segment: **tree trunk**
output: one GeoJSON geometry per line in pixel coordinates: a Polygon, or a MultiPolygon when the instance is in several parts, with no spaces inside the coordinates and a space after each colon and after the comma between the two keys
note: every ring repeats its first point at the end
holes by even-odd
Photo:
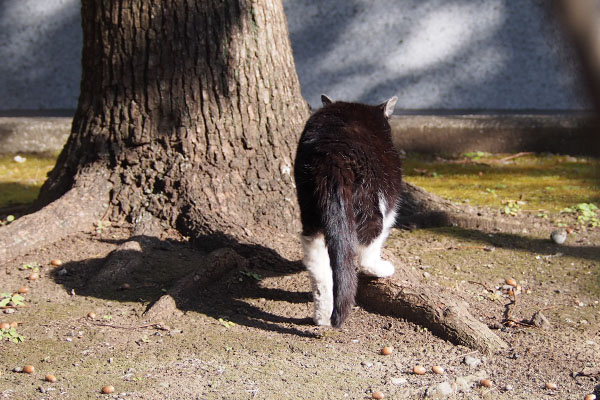
{"type": "MultiPolygon", "coordinates": [[[[249,255],[254,259],[269,248],[285,258],[273,257],[279,264],[290,259],[290,244],[300,230],[293,182],[291,174],[294,150],[310,109],[302,98],[292,55],[282,3],[277,0],[176,0],[157,2],[150,0],[82,0],[83,47],[81,93],[70,137],[39,196],[36,212],[0,229],[0,258],[2,262],[70,234],[90,229],[93,222],[106,219],[132,222],[134,236],[108,257],[104,268],[91,280],[90,289],[112,287],[109,281],[122,280],[141,260],[141,242],[155,235],[158,228],[175,228],[210,249],[232,246],[233,250],[211,252],[206,262],[220,266],[211,274],[194,273],[169,291],[169,296],[179,297],[230,268],[238,268],[249,255]],[[248,254],[237,255],[239,250],[252,249],[248,254]]],[[[408,185],[406,214],[454,207],[447,202],[408,185]]],[[[382,285],[370,285],[364,297],[396,301],[408,291],[385,290],[382,285]]],[[[437,306],[431,303],[424,318],[438,318],[431,327],[446,324],[437,317],[437,306]]],[[[422,304],[440,300],[423,289],[422,304]]],[[[163,315],[174,302],[167,298],[159,303],[163,315]]],[[[471,329],[459,320],[450,329],[471,329]]]]}
{"type": "Polygon", "coordinates": [[[125,219],[135,222],[145,209],[167,224],[193,237],[221,240],[226,237],[253,243],[264,241],[256,231],[265,225],[283,233],[298,233],[296,201],[291,174],[292,158],[299,134],[309,111],[301,95],[292,55],[283,8],[279,2],[234,0],[208,1],[177,0],[168,2],[105,0],[84,0],[82,7],[84,38],[81,95],[70,138],[41,192],[39,204],[44,205],[58,198],[78,183],[81,174],[88,169],[109,171],[107,179],[111,184],[109,217],[113,220],[125,219]]]}

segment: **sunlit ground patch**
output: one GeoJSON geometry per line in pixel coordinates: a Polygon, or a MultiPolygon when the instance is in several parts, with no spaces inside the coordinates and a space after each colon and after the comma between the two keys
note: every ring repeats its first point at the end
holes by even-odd
{"type": "Polygon", "coordinates": [[[404,174],[407,181],[452,201],[464,201],[474,205],[482,205],[508,211],[530,211],[542,216],[546,212],[559,212],[564,209],[582,203],[594,203],[600,206],[600,160],[589,157],[576,157],[560,155],[525,155],[513,158],[509,155],[472,152],[453,159],[421,155],[413,155],[404,161],[404,174]]]}

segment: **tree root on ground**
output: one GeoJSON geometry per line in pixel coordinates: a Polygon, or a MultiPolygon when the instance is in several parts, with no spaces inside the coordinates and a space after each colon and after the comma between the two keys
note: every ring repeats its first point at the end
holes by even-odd
{"type": "Polygon", "coordinates": [[[489,218],[478,215],[478,208],[471,206],[461,206],[440,197],[408,182],[403,182],[403,198],[395,226],[399,228],[407,228],[411,229],[455,226],[467,229],[498,230],[508,233],[520,233],[525,226],[517,221],[511,221],[505,218],[489,218]]]}
{"type": "Polygon", "coordinates": [[[247,268],[249,262],[230,248],[222,248],[209,253],[200,263],[203,267],[185,276],[177,281],[169,291],[147,309],[143,316],[155,321],[160,321],[168,319],[181,313],[180,309],[182,305],[187,303],[201,292],[204,287],[224,276],[228,272],[237,268],[242,269],[247,268]]]}
{"type": "Polygon", "coordinates": [[[36,212],[21,217],[12,223],[0,228],[0,265],[14,258],[55,242],[69,235],[89,230],[102,216],[108,207],[111,185],[105,177],[99,176],[89,176],[58,199],[36,212]]]}
{"type": "Polygon", "coordinates": [[[506,348],[506,344],[485,325],[473,317],[468,310],[468,304],[454,299],[451,292],[447,293],[440,292],[440,288],[432,288],[412,282],[403,281],[393,277],[389,279],[374,279],[362,278],[360,282],[357,297],[358,302],[366,309],[383,314],[405,319],[425,327],[438,336],[455,344],[459,344],[486,353],[497,351],[506,348]]]}

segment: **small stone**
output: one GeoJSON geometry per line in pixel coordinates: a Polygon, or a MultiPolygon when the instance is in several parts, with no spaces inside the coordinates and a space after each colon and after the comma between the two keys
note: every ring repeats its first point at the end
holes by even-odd
{"type": "Polygon", "coordinates": [[[432,399],[441,399],[445,398],[449,396],[454,392],[454,388],[453,388],[451,383],[447,381],[441,383],[430,386],[426,391],[426,397],[432,399]]]}
{"type": "Polygon", "coordinates": [[[475,357],[469,356],[465,356],[463,362],[471,368],[475,368],[479,366],[481,362],[481,360],[475,357]]]}
{"type": "Polygon", "coordinates": [[[543,329],[547,329],[551,327],[549,320],[539,311],[537,311],[533,316],[531,323],[538,327],[542,328],[543,329]]]}
{"type": "Polygon", "coordinates": [[[429,272],[425,271],[424,273],[423,271],[423,276],[425,279],[429,279],[431,276],[431,274],[429,272]]]}
{"type": "Polygon", "coordinates": [[[596,395],[594,394],[589,394],[585,396],[584,400],[596,400],[596,395]]]}
{"type": "Polygon", "coordinates": [[[506,391],[512,391],[514,389],[512,385],[508,384],[504,387],[505,392],[506,391]]]}
{"type": "Polygon", "coordinates": [[[366,368],[369,368],[373,366],[373,363],[364,361],[360,363],[362,364],[361,365],[366,368]]]}
{"type": "Polygon", "coordinates": [[[407,379],[403,378],[399,378],[395,377],[390,379],[391,384],[398,386],[400,386],[405,384],[408,382],[407,379]]]}
{"type": "Polygon", "coordinates": [[[567,236],[567,234],[566,230],[562,229],[557,229],[559,230],[555,230],[551,233],[550,238],[553,242],[557,244],[561,244],[565,243],[567,236]]]}
{"type": "Polygon", "coordinates": [[[545,388],[549,390],[555,390],[557,389],[557,385],[555,383],[551,382],[547,382],[545,385],[545,388]]]}
{"type": "Polygon", "coordinates": [[[6,314],[11,314],[15,312],[15,309],[11,308],[7,309],[5,309],[4,312],[6,314]]]}
{"type": "Polygon", "coordinates": [[[61,260],[59,259],[54,259],[50,261],[50,264],[54,266],[61,266],[63,264],[61,260]]]}
{"type": "Polygon", "coordinates": [[[19,373],[23,372],[23,368],[21,367],[14,367],[12,371],[18,373],[19,373]]]}

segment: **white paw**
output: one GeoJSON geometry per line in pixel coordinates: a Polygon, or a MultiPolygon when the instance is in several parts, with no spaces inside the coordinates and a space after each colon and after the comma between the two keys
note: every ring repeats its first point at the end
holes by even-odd
{"type": "Polygon", "coordinates": [[[395,272],[395,267],[391,262],[383,260],[378,260],[378,262],[369,265],[365,265],[361,266],[361,271],[367,275],[375,277],[382,278],[392,276],[395,272]]]}
{"type": "Polygon", "coordinates": [[[331,326],[330,317],[326,317],[318,315],[315,315],[313,318],[314,323],[319,326],[331,326]]]}

